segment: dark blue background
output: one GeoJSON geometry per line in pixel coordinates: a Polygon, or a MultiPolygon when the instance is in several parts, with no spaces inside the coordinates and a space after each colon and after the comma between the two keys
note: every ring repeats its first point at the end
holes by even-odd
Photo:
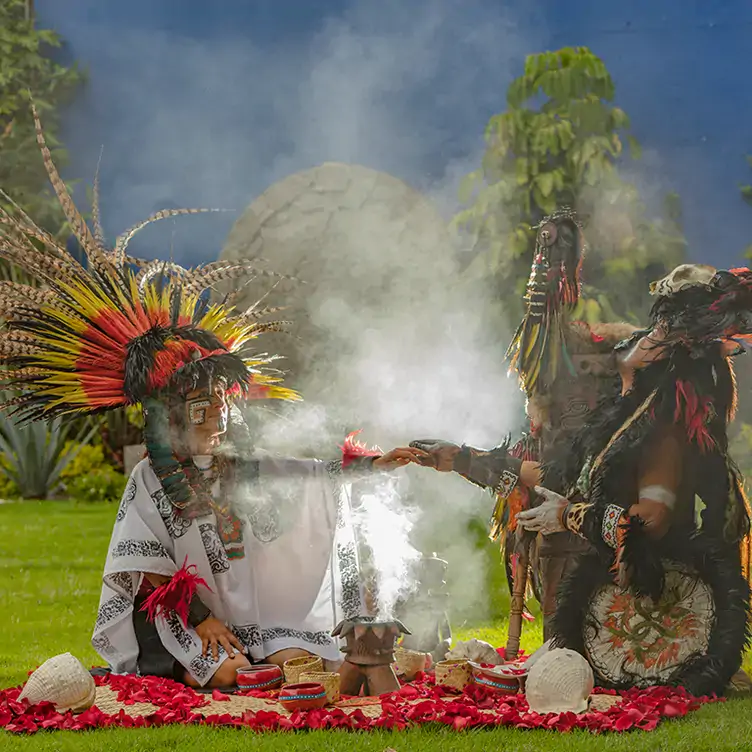
{"type": "MultiPolygon", "coordinates": [[[[217,205],[239,210],[279,177],[326,160],[350,160],[388,171],[420,187],[433,186],[449,211],[459,174],[477,165],[484,125],[491,114],[503,110],[506,85],[521,70],[526,53],[584,44],[604,59],[616,82],[618,103],[626,110],[646,154],[635,174],[650,198],[669,188],[681,193],[692,257],[719,265],[734,264],[752,239],[752,212],[739,197],[738,184],[752,181],[744,156],[752,151],[752,98],[749,80],[752,4],[747,0],[639,0],[621,3],[586,0],[499,3],[487,0],[435,3],[260,0],[131,0],[127,3],[98,0],[37,0],[38,25],[55,28],[68,42],[65,54],[89,67],[90,86],[66,116],[64,136],[73,158],[65,174],[91,181],[100,147],[104,143],[102,179],[106,231],[112,237],[152,210],[167,205],[217,205]]],[[[134,243],[133,253],[166,257],[172,251],[181,262],[214,259],[236,214],[185,219],[143,232],[134,243]]]]}

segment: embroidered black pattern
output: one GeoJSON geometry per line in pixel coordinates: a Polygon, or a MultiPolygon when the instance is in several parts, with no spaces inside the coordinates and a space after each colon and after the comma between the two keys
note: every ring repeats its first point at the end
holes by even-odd
{"type": "Polygon", "coordinates": [[[263,644],[259,625],[255,624],[250,625],[232,626],[232,630],[242,645],[249,649],[255,647],[262,647],[263,644]]]}
{"type": "Polygon", "coordinates": [[[267,499],[252,505],[247,513],[248,519],[254,536],[262,543],[269,543],[279,538],[281,532],[281,528],[278,510],[279,506],[267,499]]]}
{"type": "Polygon", "coordinates": [[[338,510],[336,527],[339,531],[345,527],[345,520],[343,512],[345,502],[343,484],[342,460],[335,460],[327,463],[325,467],[329,478],[337,505],[338,510]]]}
{"type": "MultiPolygon", "coordinates": [[[[344,618],[354,618],[359,616],[362,610],[360,580],[360,574],[358,564],[357,549],[354,541],[343,543],[338,543],[336,549],[341,589],[341,607],[344,618]]],[[[342,463],[339,459],[326,464],[326,468],[337,504],[337,519],[336,526],[338,531],[342,531],[346,526],[348,519],[348,501],[343,488],[343,478],[342,463]]]]}
{"type": "Polygon", "coordinates": [[[124,593],[128,597],[132,600],[135,597],[133,577],[130,572],[116,572],[107,576],[107,580],[110,587],[115,586],[111,589],[118,589],[124,593]]]}
{"type": "Polygon", "coordinates": [[[185,534],[192,524],[192,520],[183,514],[182,511],[174,507],[170,502],[164,489],[161,488],[151,494],[152,500],[164,522],[169,535],[173,540],[181,537],[185,534]]]}
{"type": "Polygon", "coordinates": [[[131,539],[127,539],[119,542],[112,551],[113,558],[131,556],[135,557],[156,558],[170,558],[168,551],[157,541],[147,541],[131,539]]]}
{"type": "Polygon", "coordinates": [[[184,627],[177,613],[173,612],[165,620],[169,630],[184,653],[189,653],[193,648],[195,643],[191,636],[184,627]]]}
{"type": "Polygon", "coordinates": [[[219,660],[215,662],[212,657],[206,656],[199,654],[192,659],[189,665],[189,671],[199,682],[204,683],[206,679],[214,673],[220,664],[222,657],[227,654],[222,646],[218,646],[219,660]]]}
{"type": "Polygon", "coordinates": [[[221,574],[230,570],[230,563],[223,545],[216,528],[215,524],[211,523],[199,524],[199,530],[204,548],[213,574],[221,574]]]}
{"type": "Polygon", "coordinates": [[[120,522],[125,518],[128,508],[135,497],[137,492],[137,486],[134,479],[130,478],[123,494],[116,517],[116,522],[120,522]]]}
{"type": "Polygon", "coordinates": [[[92,638],[91,643],[95,650],[101,655],[111,654],[115,651],[107,635],[101,634],[92,638]]]}
{"type": "Polygon", "coordinates": [[[116,595],[104,602],[99,609],[95,625],[95,630],[99,629],[105,624],[113,620],[118,616],[128,610],[132,605],[130,600],[121,595],[116,595]]]}
{"type": "Polygon", "coordinates": [[[341,606],[344,618],[349,619],[359,617],[361,610],[361,601],[360,582],[355,543],[338,544],[337,549],[338,564],[341,584],[341,606]]]}
{"type": "Polygon", "coordinates": [[[277,639],[292,638],[314,645],[325,647],[333,644],[333,638],[325,631],[314,632],[306,631],[283,627],[275,627],[261,630],[262,638],[264,642],[270,642],[277,639]]]}

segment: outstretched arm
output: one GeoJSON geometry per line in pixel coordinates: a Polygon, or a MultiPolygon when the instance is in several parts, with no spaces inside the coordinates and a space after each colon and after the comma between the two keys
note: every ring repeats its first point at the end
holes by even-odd
{"type": "Polygon", "coordinates": [[[519,482],[528,487],[532,487],[540,483],[540,469],[538,463],[525,461],[515,458],[502,446],[489,450],[477,449],[466,445],[460,446],[440,440],[419,440],[410,443],[410,447],[421,449],[428,454],[430,461],[422,461],[421,464],[433,467],[442,472],[456,472],[472,483],[481,487],[491,489],[505,498],[519,482]]]}

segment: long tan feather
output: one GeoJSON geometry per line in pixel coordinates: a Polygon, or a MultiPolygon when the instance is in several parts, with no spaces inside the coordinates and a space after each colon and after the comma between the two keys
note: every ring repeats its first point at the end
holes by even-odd
{"type": "Polygon", "coordinates": [[[212,208],[185,208],[183,209],[167,209],[156,212],[127,230],[117,237],[113,252],[115,264],[122,266],[125,261],[125,251],[129,243],[136,233],[149,224],[166,218],[178,216],[205,213],[222,212],[227,210],[212,208]]]}
{"type": "Polygon", "coordinates": [[[44,164],[51,182],[67,220],[73,232],[87,255],[92,254],[94,260],[97,255],[97,248],[96,243],[85,221],[73,202],[66,186],[62,180],[53,161],[43,133],[42,126],[36,108],[32,102],[32,110],[35,123],[36,136],[38,144],[41,150],[44,164]]]}
{"type": "Polygon", "coordinates": [[[100,151],[95,174],[93,186],[92,203],[92,219],[94,227],[94,238],[100,250],[105,253],[107,251],[103,228],[101,222],[100,203],[99,180],[100,168],[103,150],[103,146],[100,151]]]}

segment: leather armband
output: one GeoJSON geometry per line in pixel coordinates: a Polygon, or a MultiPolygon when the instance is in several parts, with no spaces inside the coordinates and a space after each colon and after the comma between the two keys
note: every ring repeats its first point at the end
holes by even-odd
{"type": "Polygon", "coordinates": [[[194,629],[211,615],[211,611],[201,600],[198,595],[194,595],[190,603],[187,621],[188,625],[194,629]]]}
{"type": "Polygon", "coordinates": [[[454,470],[468,480],[482,487],[489,488],[502,498],[507,498],[515,487],[519,479],[522,464],[522,460],[512,457],[504,448],[497,448],[489,451],[477,449],[463,445],[454,460],[454,470]]]}
{"type": "Polygon", "coordinates": [[[584,531],[585,523],[585,515],[594,505],[582,502],[573,502],[568,504],[565,508],[562,521],[565,528],[571,532],[584,538],[587,538],[584,531]]]}

